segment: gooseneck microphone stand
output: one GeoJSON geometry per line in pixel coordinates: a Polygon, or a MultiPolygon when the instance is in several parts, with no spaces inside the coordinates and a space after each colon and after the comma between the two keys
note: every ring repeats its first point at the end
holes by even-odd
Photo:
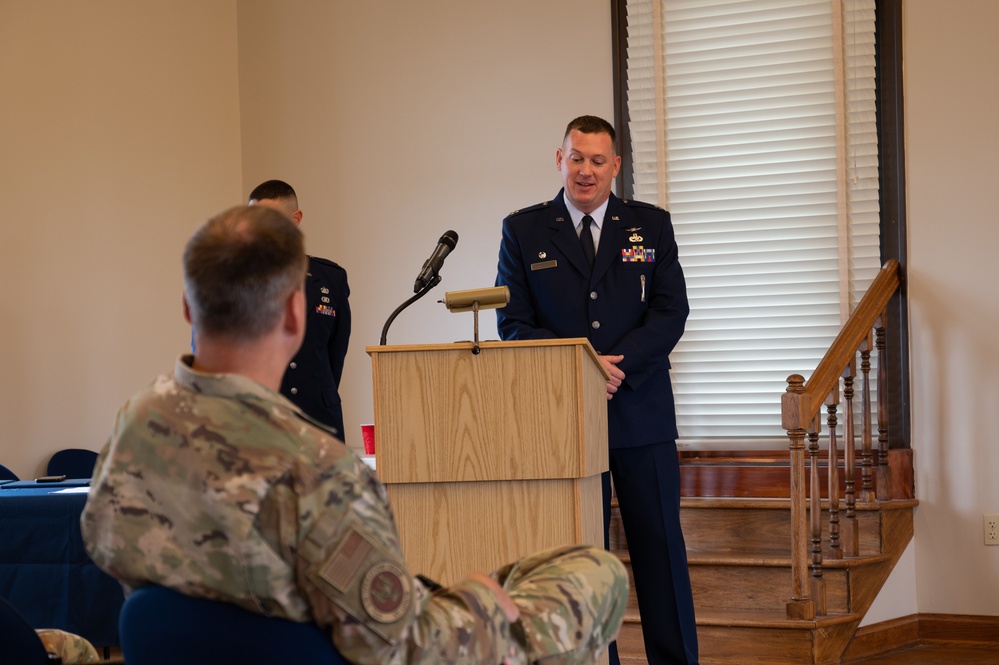
{"type": "Polygon", "coordinates": [[[404,309],[424,296],[429,291],[440,283],[441,279],[436,273],[430,282],[413,296],[407,300],[394,310],[385,323],[383,327],[379,345],[386,345],[387,332],[389,327],[394,320],[404,309]]]}

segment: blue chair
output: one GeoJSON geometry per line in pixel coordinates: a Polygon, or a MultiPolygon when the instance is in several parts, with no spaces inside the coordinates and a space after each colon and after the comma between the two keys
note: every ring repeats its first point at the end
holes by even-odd
{"type": "Polygon", "coordinates": [[[59,659],[51,660],[41,640],[23,615],[5,599],[0,596],[0,651],[3,657],[3,662],[16,663],[20,665],[50,665],[59,659]]]}
{"type": "Polygon", "coordinates": [[[0,465],[0,481],[8,480],[15,481],[20,479],[14,472],[10,471],[6,466],[0,465]]]}
{"type": "Polygon", "coordinates": [[[329,635],[312,623],[298,623],[279,618],[262,616],[229,603],[188,596],[163,586],[151,585],[137,589],[126,599],[119,617],[119,630],[123,657],[128,665],[216,665],[223,663],[246,665],[272,665],[276,663],[294,663],[298,665],[350,665],[336,650],[329,635]]]}
{"type": "Polygon", "coordinates": [[[99,454],[91,450],[71,448],[58,451],[52,455],[47,465],[46,474],[51,476],[62,475],[72,479],[91,478],[99,454]]]}

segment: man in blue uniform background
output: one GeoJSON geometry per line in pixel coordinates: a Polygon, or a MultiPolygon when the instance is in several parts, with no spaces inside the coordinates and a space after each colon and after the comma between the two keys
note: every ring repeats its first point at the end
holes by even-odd
{"type": "MultiPolygon", "coordinates": [[[[299,350],[290,363],[282,380],[281,392],[313,419],[336,429],[338,436],[346,442],[339,388],[351,329],[351,319],[348,301],[349,291],[346,272],[341,266],[329,260],[309,255],[305,287],[307,318],[305,338],[299,350]]],[[[264,205],[276,209],[300,224],[303,216],[295,191],[288,183],[278,180],[269,180],[255,187],[249,196],[249,205],[264,205]]]]}
{"type": "MultiPolygon", "coordinates": [[[[611,375],[607,385],[610,465],[630,553],[649,664],[696,665],[698,656],[695,620],[685,546],[679,520],[680,481],[676,443],[677,433],[668,357],[683,332],[689,310],[684,280],[669,213],[653,205],[616,198],[610,190],[620,166],[613,127],[600,117],[583,116],[570,122],[555,160],[565,186],[553,200],[511,213],[504,221],[496,284],[510,287],[510,304],[497,310],[499,334],[504,340],[587,337],[611,375]]],[[[610,479],[604,474],[605,539],[609,523],[610,479]]]]}

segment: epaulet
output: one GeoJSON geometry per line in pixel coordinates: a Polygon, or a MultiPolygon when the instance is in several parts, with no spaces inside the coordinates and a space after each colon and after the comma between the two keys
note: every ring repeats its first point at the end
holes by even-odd
{"type": "Polygon", "coordinates": [[[309,255],[310,260],[314,261],[320,264],[342,270],[344,269],[338,264],[330,260],[320,257],[309,255]]]}
{"type": "Polygon", "coordinates": [[[638,207],[659,210],[663,210],[665,209],[657,205],[652,204],[641,201],[634,200],[622,199],[622,203],[630,207],[638,207]]]}
{"type": "Polygon", "coordinates": [[[524,208],[515,210],[509,213],[507,216],[510,217],[542,209],[549,206],[551,202],[550,201],[546,201],[524,208]]]}

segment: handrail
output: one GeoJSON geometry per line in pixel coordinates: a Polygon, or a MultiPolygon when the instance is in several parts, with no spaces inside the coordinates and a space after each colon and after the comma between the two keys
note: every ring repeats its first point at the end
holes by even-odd
{"type": "Polygon", "coordinates": [[[885,263],[846,324],[837,336],[804,386],[803,396],[790,398],[791,401],[809,405],[804,409],[799,408],[789,412],[790,420],[782,413],[783,427],[787,430],[798,428],[806,429],[817,415],[826,396],[836,385],[844,367],[851,361],[860,345],[868,336],[872,327],[884,311],[889,301],[899,287],[898,262],[892,259],[885,263]]]}
{"type": "MultiPolygon", "coordinates": [[[[789,375],[787,391],[782,395],[782,425],[790,438],[792,546],[792,597],[786,604],[787,615],[792,618],[812,619],[825,613],[825,588],[822,578],[821,513],[818,468],[818,438],[820,410],[825,404],[829,410],[830,442],[830,537],[835,556],[843,556],[838,541],[838,475],[836,452],[836,410],[840,397],[840,378],[844,376],[850,405],[857,354],[859,350],[866,366],[871,350],[873,328],[878,327],[878,351],[883,351],[883,330],[886,307],[899,287],[899,263],[890,259],[884,265],[808,380],[797,374],[789,375]],[[805,443],[807,435],[811,460],[810,495],[811,511],[806,508],[805,443]],[[811,583],[808,576],[809,554],[811,554],[811,583]]],[[[852,415],[849,420],[846,465],[853,467],[852,415]]],[[[848,468],[848,514],[853,510],[853,468],[848,468]]],[[[879,422],[885,405],[882,384],[879,389],[879,422]]],[[[865,453],[869,453],[869,429],[872,423],[866,422],[865,453]]],[[[883,377],[883,358],[879,356],[879,379],[883,377]]],[[[868,386],[865,368],[864,389],[868,386]]],[[[865,416],[869,421],[869,404],[865,416]]]]}

